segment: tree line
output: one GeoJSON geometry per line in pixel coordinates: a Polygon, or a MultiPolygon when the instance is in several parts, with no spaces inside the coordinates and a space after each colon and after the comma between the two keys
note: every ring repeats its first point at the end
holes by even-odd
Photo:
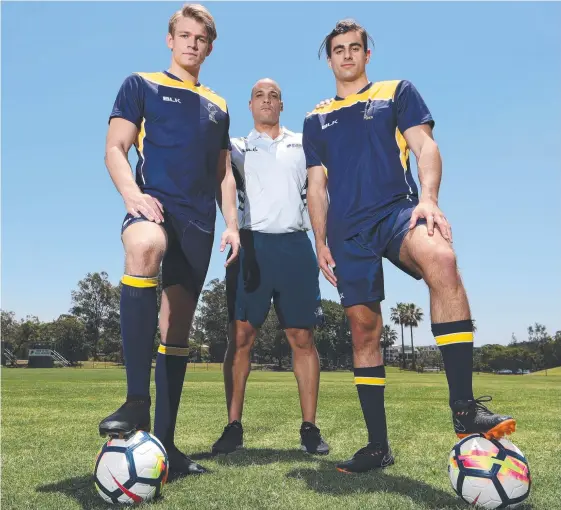
{"type": "MultiPolygon", "coordinates": [[[[43,322],[33,315],[18,320],[13,312],[1,310],[2,343],[20,359],[26,359],[29,348],[53,348],[74,364],[90,359],[123,363],[119,313],[120,285],[113,285],[105,272],[87,274],[71,293],[71,306],[68,312],[49,322],[43,322]]],[[[474,350],[474,369],[479,371],[518,370],[539,370],[561,365],[561,330],[551,336],[542,324],[528,327],[528,341],[518,341],[514,336],[509,345],[486,345],[474,350]]],[[[228,320],[225,280],[212,279],[201,294],[189,340],[190,361],[222,362],[226,348],[228,320]]],[[[401,355],[392,357],[393,363],[404,368],[423,370],[429,367],[443,367],[439,350],[416,349],[414,345],[414,328],[418,327],[424,317],[423,310],[413,303],[400,303],[391,309],[390,320],[398,331],[388,324],[383,326],[381,342],[385,361],[388,362],[388,349],[396,344],[401,355]],[[405,356],[405,343],[411,346],[411,356],[405,356]]],[[[315,329],[315,340],[323,370],[352,367],[352,346],[350,328],[343,308],[338,302],[322,299],[323,324],[315,329]]],[[[252,355],[253,362],[281,369],[291,367],[291,354],[273,306],[258,335],[252,355]]],[[[154,345],[154,356],[160,339],[156,338],[154,345]]],[[[161,295],[161,284],[158,288],[158,305],[161,295]]]]}

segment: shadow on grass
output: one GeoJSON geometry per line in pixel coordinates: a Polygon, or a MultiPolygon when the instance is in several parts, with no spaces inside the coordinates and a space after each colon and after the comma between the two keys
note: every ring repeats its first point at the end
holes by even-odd
{"type": "Polygon", "coordinates": [[[211,459],[222,465],[244,466],[255,465],[265,465],[280,462],[313,462],[318,460],[318,458],[307,454],[297,449],[290,450],[261,448],[250,448],[239,450],[229,455],[214,455],[208,452],[204,452],[191,455],[189,456],[198,462],[211,459]]]}
{"type": "MultiPolygon", "coordinates": [[[[465,509],[468,505],[452,493],[446,492],[421,481],[398,475],[391,475],[391,468],[362,474],[346,474],[338,472],[335,467],[335,462],[322,461],[318,469],[296,469],[288,473],[286,477],[305,481],[309,489],[321,494],[336,495],[349,495],[361,493],[386,493],[398,494],[426,504],[431,509],[465,509]]],[[[531,510],[532,506],[528,504],[517,507],[521,510],[531,510]]]]}
{"type": "MultiPolygon", "coordinates": [[[[78,477],[68,478],[62,481],[37,487],[36,491],[42,493],[59,493],[73,499],[81,505],[82,509],[87,510],[116,508],[115,506],[104,502],[99,495],[95,487],[92,475],[84,475],[78,477]]],[[[150,506],[155,506],[162,502],[162,498],[149,503],[150,506]]]]}

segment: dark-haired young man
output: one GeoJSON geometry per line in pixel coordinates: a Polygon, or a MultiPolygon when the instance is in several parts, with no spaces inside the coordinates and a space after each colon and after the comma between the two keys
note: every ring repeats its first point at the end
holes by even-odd
{"type": "Polygon", "coordinates": [[[435,122],[415,86],[405,80],[369,82],[364,68],[370,59],[366,30],[353,20],[342,20],[324,41],[328,64],[335,76],[337,94],[333,101],[318,107],[306,118],[303,131],[303,143],[307,161],[309,182],[308,201],[319,265],[326,279],[337,287],[350,322],[353,344],[355,381],[368,431],[369,443],[349,460],[336,466],[342,472],[361,472],[394,464],[394,459],[388,442],[384,403],[385,371],[380,350],[382,323],[380,303],[384,298],[382,263],[384,257],[409,275],[425,281],[430,290],[432,330],[443,356],[450,393],[449,401],[455,431],[459,438],[474,432],[497,438],[514,431],[516,422],[510,417],[494,414],[483,405],[490,397],[474,399],[472,389],[473,325],[467,298],[456,263],[450,226],[437,204],[441,177],[441,156],[431,133],[435,122]],[[416,156],[421,188],[420,198],[410,169],[409,150],[416,156]]]}

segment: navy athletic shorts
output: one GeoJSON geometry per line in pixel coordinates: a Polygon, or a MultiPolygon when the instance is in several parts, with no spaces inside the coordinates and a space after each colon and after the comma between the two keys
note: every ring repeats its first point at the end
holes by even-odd
{"type": "Polygon", "coordinates": [[[260,327],[267,317],[272,300],[282,328],[310,328],[321,323],[323,316],[319,286],[319,270],[316,257],[306,231],[275,234],[263,233],[242,229],[240,233],[241,245],[239,259],[227,268],[226,277],[229,320],[249,321],[256,328],[260,327]]]}
{"type": "MultiPolygon", "coordinates": [[[[196,298],[197,300],[203,288],[210,260],[214,237],[214,231],[197,221],[189,220],[164,212],[164,222],[160,225],[165,229],[168,240],[168,246],[162,262],[162,284],[164,288],[180,284],[196,298]]],[[[128,227],[136,222],[149,220],[143,216],[137,218],[127,213],[121,228],[121,234],[128,227]]]]}
{"type": "MultiPolygon", "coordinates": [[[[421,277],[401,263],[399,258],[402,242],[409,230],[409,224],[412,213],[417,204],[406,200],[396,205],[387,216],[350,238],[329,246],[336,265],[334,272],[337,278],[337,284],[341,302],[345,307],[370,302],[378,302],[384,300],[384,283],[382,261],[383,257],[390,260],[395,266],[416,279],[421,279],[421,277]]],[[[417,224],[426,222],[422,218],[417,224]]]]}

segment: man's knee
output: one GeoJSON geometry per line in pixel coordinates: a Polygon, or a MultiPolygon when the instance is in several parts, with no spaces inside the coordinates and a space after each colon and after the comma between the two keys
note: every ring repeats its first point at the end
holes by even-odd
{"type": "Polygon", "coordinates": [[[256,331],[248,321],[237,321],[231,326],[230,330],[229,347],[237,351],[250,351],[253,346],[256,333],[256,331]]]}
{"type": "Polygon", "coordinates": [[[126,272],[141,276],[151,276],[157,273],[167,246],[167,239],[163,228],[155,224],[145,222],[134,224],[127,228],[123,234],[123,242],[125,250],[126,264],[126,272]]]}
{"type": "Polygon", "coordinates": [[[307,329],[287,328],[285,332],[290,345],[293,351],[312,353],[315,349],[314,338],[311,330],[307,329]]]}
{"type": "Polygon", "coordinates": [[[423,276],[427,284],[431,287],[447,286],[452,285],[457,285],[460,280],[459,272],[458,272],[456,255],[451,246],[445,246],[439,245],[434,247],[427,259],[422,268],[423,276]]]}
{"type": "Polygon", "coordinates": [[[159,319],[160,330],[162,341],[175,345],[188,345],[189,336],[196,307],[197,301],[195,297],[180,285],[174,285],[163,289],[161,301],[159,319]]]}
{"type": "Polygon", "coordinates": [[[381,317],[370,317],[359,316],[351,318],[351,328],[353,347],[356,350],[375,348],[379,347],[382,325],[381,317]]]}

